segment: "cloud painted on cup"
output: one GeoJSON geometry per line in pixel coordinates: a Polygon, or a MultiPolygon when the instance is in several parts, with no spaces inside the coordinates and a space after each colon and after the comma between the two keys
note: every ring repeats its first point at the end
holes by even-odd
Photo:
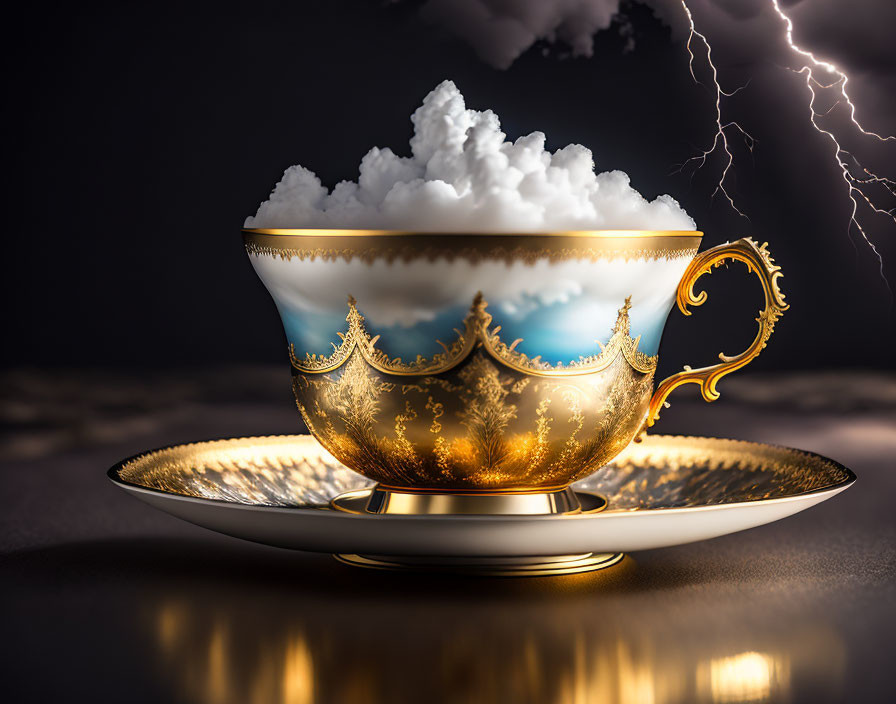
{"type": "Polygon", "coordinates": [[[451,260],[388,261],[285,259],[253,255],[252,262],[278,302],[281,312],[295,321],[286,332],[301,351],[328,352],[329,345],[319,346],[323,340],[338,341],[336,333],[344,330],[348,296],[353,295],[371,333],[383,336],[381,346],[392,354],[428,355],[441,349],[435,341],[453,339],[477,293],[482,291],[495,324],[502,326],[501,336],[509,342],[522,337],[521,350],[533,356],[553,349],[561,362],[598,351],[597,341],[607,342],[619,309],[629,295],[632,299],[631,316],[633,335],[642,334],[642,351],[655,355],[663,323],[671,307],[675,290],[689,258],[591,261],[584,260],[520,262],[451,260]]]}

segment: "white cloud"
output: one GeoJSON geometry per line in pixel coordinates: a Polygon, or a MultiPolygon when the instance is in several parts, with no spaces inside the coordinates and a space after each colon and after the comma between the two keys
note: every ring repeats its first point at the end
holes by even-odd
{"type": "Polygon", "coordinates": [[[271,228],[342,228],[395,229],[438,232],[511,232],[608,229],[694,230],[695,223],[671,196],[663,195],[649,202],[630,185],[629,177],[620,170],[596,174],[591,151],[580,145],[570,145],[552,153],[544,149],[545,135],[538,131],[508,142],[493,111],[468,110],[459,89],[447,80],[430,93],[412,117],[414,128],[410,157],[400,157],[389,149],[374,148],[362,159],[358,182],[342,181],[329,194],[315,174],[300,166],[290,167],[254,216],[246,219],[246,227],[271,228]]]}

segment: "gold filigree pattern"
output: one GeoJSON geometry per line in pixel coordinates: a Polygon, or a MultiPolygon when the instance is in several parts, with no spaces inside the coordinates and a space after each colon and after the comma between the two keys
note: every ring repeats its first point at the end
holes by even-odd
{"type": "Polygon", "coordinates": [[[308,374],[295,369],[293,386],[298,408],[313,435],[341,462],[386,486],[441,491],[530,491],[561,488],[599,468],[623,449],[643,421],[652,388],[653,371],[639,372],[619,353],[601,372],[562,377],[538,377],[500,364],[480,345],[458,365],[437,375],[399,377],[378,370],[354,347],[348,354],[348,360],[332,372],[308,374]]]}
{"type": "Polygon", "coordinates": [[[756,320],[759,325],[757,334],[750,346],[741,354],[732,356],[720,354],[721,363],[698,369],[685,366],[683,371],[672,375],[660,383],[651,400],[648,415],[643,426],[645,430],[656,422],[662,407],[667,406],[666,399],[675,388],[688,383],[699,384],[703,398],[707,401],[717,400],[720,395],[716,388],[717,382],[724,376],[748,364],[764,349],[777,321],[788,308],[777,281],[782,275],[780,267],[774,263],[765,243],[758,245],[750,238],[742,238],[710,249],[697,256],[688,266],[678,286],[677,297],[678,307],[684,315],[691,315],[688,306],[701,306],[707,299],[706,291],[694,294],[694,287],[698,279],[729,260],[740,261],[746,264],[748,271],[757,275],[762,285],[765,303],[756,320]]]}
{"type": "Polygon", "coordinates": [[[481,294],[477,294],[456,340],[432,357],[405,362],[376,348],[377,338],[368,333],[354,299],[348,299],[347,330],[330,356],[308,355],[300,360],[290,348],[297,405],[311,433],[342,462],[384,485],[401,488],[474,491],[531,491],[561,487],[596,470],[623,449],[638,429],[647,410],[657,360],[638,351],[639,338],[632,338],[629,319],[630,297],[619,310],[610,340],[599,353],[565,365],[551,365],[517,351],[518,339],[509,345],[502,341],[481,294]]]}
{"type": "Polygon", "coordinates": [[[715,505],[748,501],[762,501],[824,490],[851,480],[851,473],[839,464],[824,457],[785,447],[734,440],[685,436],[650,435],[641,443],[633,443],[601,471],[579,483],[576,487],[599,493],[607,498],[613,510],[635,510],[715,505]]]}
{"type": "Polygon", "coordinates": [[[297,501],[310,506],[326,506],[333,496],[368,485],[369,481],[342,465],[315,440],[307,436],[267,436],[202,442],[180,445],[144,453],[121,464],[114,473],[120,480],[166,493],[250,505],[291,506],[297,501]]]}
{"type": "Polygon", "coordinates": [[[464,328],[450,345],[437,341],[445,350],[428,358],[418,355],[416,359],[406,362],[399,357],[391,358],[376,346],[379,336],[372,337],[365,329],[364,320],[353,297],[348,298],[347,331],[339,334],[341,342],[329,356],[306,353],[304,358],[297,356],[294,346],[290,344],[289,351],[292,366],[298,371],[311,374],[327,373],[340,368],[356,350],[371,367],[381,372],[398,376],[414,376],[440,374],[454,368],[470,356],[474,350],[481,347],[492,357],[511,369],[536,376],[565,377],[599,372],[610,366],[620,354],[635,371],[651,374],[656,369],[657,357],[647,355],[637,349],[641,337],[631,338],[629,314],[631,299],[630,295],[620,309],[609,342],[601,346],[600,354],[584,356],[565,365],[561,363],[553,365],[541,360],[540,355],[532,358],[515,349],[523,339],[517,339],[508,345],[499,338],[500,326],[492,327],[492,317],[486,310],[488,304],[478,292],[464,321],[464,328]]]}
{"type": "MultiPolygon", "coordinates": [[[[813,492],[830,490],[853,480],[854,475],[841,465],[827,458],[795,449],[750,442],[703,437],[650,435],[641,444],[633,444],[603,469],[575,486],[607,497],[610,511],[684,508],[788,498],[813,492]]],[[[336,495],[370,485],[370,481],[341,464],[313,438],[306,435],[241,438],[179,445],[143,454],[113,468],[112,475],[123,482],[175,495],[232,502],[237,504],[324,508],[336,495]]]]}

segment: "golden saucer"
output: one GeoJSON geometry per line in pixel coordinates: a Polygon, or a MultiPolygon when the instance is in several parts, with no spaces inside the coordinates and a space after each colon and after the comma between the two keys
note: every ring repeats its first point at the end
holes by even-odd
{"type": "Polygon", "coordinates": [[[855,482],[855,474],[838,463],[810,452],[752,442],[683,436],[647,436],[642,443],[633,443],[613,462],[572,487],[584,510],[562,513],[404,512],[370,513],[366,502],[376,491],[369,480],[340,464],[309,435],[222,440],[169,447],[139,455],[115,465],[108,473],[114,483],[148,504],[198,525],[242,539],[297,550],[331,553],[344,563],[381,569],[438,570],[493,576],[553,575],[594,570],[616,564],[625,552],[671,546],[719,536],[779,520],[833,497],[855,482]]]}

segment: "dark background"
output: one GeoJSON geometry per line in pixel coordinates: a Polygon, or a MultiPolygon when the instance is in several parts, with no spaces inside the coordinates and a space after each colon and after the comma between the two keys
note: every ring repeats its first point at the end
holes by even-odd
{"type": "MultiPolygon", "coordinates": [[[[749,87],[728,103],[759,140],[752,155],[738,142],[734,190],[751,223],[734,216],[721,198],[710,199],[718,161],[691,180],[673,169],[712,137],[711,94],[690,80],[683,43],[648,7],[623,4],[636,44],[631,52],[617,30],[597,33],[593,58],[564,58],[562,51],[539,42],[504,72],[488,66],[462,40],[420,18],[421,3],[331,2],[319,3],[183,4],[88,3],[18,6],[8,18],[4,49],[11,72],[6,180],[5,339],[2,355],[5,366],[105,366],[164,367],[183,364],[280,362],[285,358],[277,313],[243,253],[239,229],[289,164],[303,163],[330,185],[355,176],[362,155],[374,144],[407,154],[411,112],[441,79],[454,79],[474,109],[494,108],[511,139],[539,128],[547,133],[551,149],[576,141],[592,148],[599,170],[622,168],[647,198],[666,191],[679,199],[705,233],[704,247],[744,235],[767,241],[785,273],[782,285],[792,305],[755,370],[831,367],[893,368],[894,307],[871,249],[846,233],[850,208],[824,139],[806,128],[805,88],[799,77],[759,61],[749,87]]],[[[752,338],[760,294],[739,265],[709,280],[710,304],[689,320],[673,313],[664,341],[661,372],[711,361],[720,349],[732,354],[752,338]]],[[[896,230],[880,217],[870,229],[891,278],[896,278],[896,230]]],[[[861,94],[873,103],[872,128],[893,132],[892,100],[868,90],[861,94]]],[[[892,145],[871,145],[877,164],[896,165],[892,145]]],[[[738,80],[745,72],[742,58],[728,61],[738,80]]],[[[724,43],[715,52],[724,61],[724,43]]]]}

